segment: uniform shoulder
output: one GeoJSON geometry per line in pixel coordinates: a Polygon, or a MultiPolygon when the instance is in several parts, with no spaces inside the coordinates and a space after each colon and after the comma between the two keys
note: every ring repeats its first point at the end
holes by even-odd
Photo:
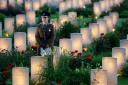
{"type": "Polygon", "coordinates": [[[36,26],[39,27],[43,24],[40,23],[36,26]]]}

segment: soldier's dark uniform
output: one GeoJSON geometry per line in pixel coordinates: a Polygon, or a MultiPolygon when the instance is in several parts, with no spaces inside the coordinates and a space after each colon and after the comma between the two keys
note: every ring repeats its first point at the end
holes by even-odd
{"type": "Polygon", "coordinates": [[[47,49],[45,48],[51,47],[52,49],[54,42],[54,35],[55,37],[54,33],[54,29],[52,24],[45,24],[47,25],[40,23],[37,27],[35,36],[36,38],[37,44],[39,48],[38,49],[38,55],[40,52],[40,48],[47,49]]]}

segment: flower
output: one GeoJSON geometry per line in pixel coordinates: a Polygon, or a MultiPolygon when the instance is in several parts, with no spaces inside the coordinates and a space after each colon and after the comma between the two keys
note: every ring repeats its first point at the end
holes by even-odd
{"type": "Polygon", "coordinates": [[[8,77],[7,76],[9,72],[7,68],[5,68],[2,73],[4,77],[8,77]]]}
{"type": "Polygon", "coordinates": [[[75,50],[75,53],[79,52],[77,51],[79,50],[75,50]]]}
{"type": "Polygon", "coordinates": [[[86,57],[86,61],[92,61],[91,55],[89,54],[87,54],[86,57]]]}
{"type": "Polygon", "coordinates": [[[89,54],[87,54],[86,57],[91,57],[91,55],[89,54]]]}
{"type": "Polygon", "coordinates": [[[61,85],[61,83],[59,79],[57,82],[57,85],[61,85]]]}
{"type": "Polygon", "coordinates": [[[34,45],[30,47],[33,49],[37,49],[39,47],[35,45],[34,45]]]}

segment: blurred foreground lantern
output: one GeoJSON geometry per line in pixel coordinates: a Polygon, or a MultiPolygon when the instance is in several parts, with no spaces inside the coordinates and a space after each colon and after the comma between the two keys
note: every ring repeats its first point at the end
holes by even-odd
{"type": "Polygon", "coordinates": [[[126,52],[125,48],[114,47],[113,49],[112,47],[112,56],[113,58],[117,58],[117,62],[118,70],[119,72],[121,70],[123,65],[126,61],[126,52]]]}
{"type": "Polygon", "coordinates": [[[99,38],[100,34],[99,36],[99,25],[96,23],[91,23],[89,26],[90,31],[91,29],[91,33],[92,39],[94,39],[99,38]]]}
{"type": "Polygon", "coordinates": [[[71,51],[72,49],[72,44],[71,39],[63,38],[65,39],[60,39],[59,42],[59,46],[61,49],[61,53],[62,53],[66,51],[71,51]]]}
{"type": "Polygon", "coordinates": [[[34,11],[30,11],[26,13],[27,24],[28,23],[30,25],[35,25],[36,23],[36,15],[34,11]]]}
{"type": "Polygon", "coordinates": [[[91,44],[92,41],[91,36],[91,31],[87,28],[81,28],[82,40],[83,46],[85,46],[89,44],[91,44]]]}
{"type": "Polygon", "coordinates": [[[25,15],[23,14],[18,14],[20,15],[16,15],[16,26],[18,27],[25,24],[26,22],[25,15]]]}
{"type": "Polygon", "coordinates": [[[2,37],[2,22],[0,22],[0,37],[2,37]]]}
{"type": "Polygon", "coordinates": [[[72,46],[72,51],[78,50],[77,51],[82,53],[82,34],[80,33],[71,33],[72,46]]]}
{"type": "Polygon", "coordinates": [[[11,51],[12,49],[12,39],[10,38],[0,38],[0,46],[1,44],[0,48],[0,52],[3,53],[8,52],[6,51],[11,51]]]}
{"type": "Polygon", "coordinates": [[[125,40],[120,40],[120,46],[121,48],[125,48],[126,52],[126,60],[128,60],[128,40],[127,40],[123,39],[125,40]]]}
{"type": "Polygon", "coordinates": [[[36,32],[36,27],[29,27],[27,33],[28,45],[31,45],[32,46],[36,44],[35,34],[36,32]]]}
{"type": "Polygon", "coordinates": [[[15,32],[14,35],[14,46],[17,51],[21,52],[26,50],[26,33],[24,32],[15,32]]]}
{"type": "Polygon", "coordinates": [[[102,68],[107,71],[108,83],[110,85],[117,85],[117,59],[116,58],[108,57],[104,57],[102,60],[102,68]]]}
{"type": "Polygon", "coordinates": [[[12,85],[29,85],[29,68],[23,67],[14,67],[12,70],[12,85]]]}
{"type": "Polygon", "coordinates": [[[107,79],[107,71],[102,69],[92,69],[91,72],[91,85],[108,85],[107,82],[108,84],[107,79]]]}
{"type": "Polygon", "coordinates": [[[10,34],[10,35],[13,34],[14,30],[14,18],[5,18],[4,23],[4,27],[6,32],[10,34]]]}
{"type": "Polygon", "coordinates": [[[38,81],[41,75],[47,66],[47,61],[46,57],[38,56],[35,56],[31,57],[31,79],[34,81],[38,81]]]}
{"type": "Polygon", "coordinates": [[[0,0],[0,9],[6,9],[7,7],[7,0],[0,0]]]}

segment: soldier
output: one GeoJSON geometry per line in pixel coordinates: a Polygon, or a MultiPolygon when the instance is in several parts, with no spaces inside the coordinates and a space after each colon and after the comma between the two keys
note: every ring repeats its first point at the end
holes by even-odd
{"type": "Polygon", "coordinates": [[[47,48],[53,48],[54,40],[54,35],[55,37],[54,32],[54,30],[53,25],[48,22],[48,16],[49,18],[50,14],[46,12],[43,12],[41,18],[41,23],[37,26],[36,31],[35,37],[37,42],[38,48],[38,55],[40,55],[40,48],[43,48],[45,50],[47,48]]]}

